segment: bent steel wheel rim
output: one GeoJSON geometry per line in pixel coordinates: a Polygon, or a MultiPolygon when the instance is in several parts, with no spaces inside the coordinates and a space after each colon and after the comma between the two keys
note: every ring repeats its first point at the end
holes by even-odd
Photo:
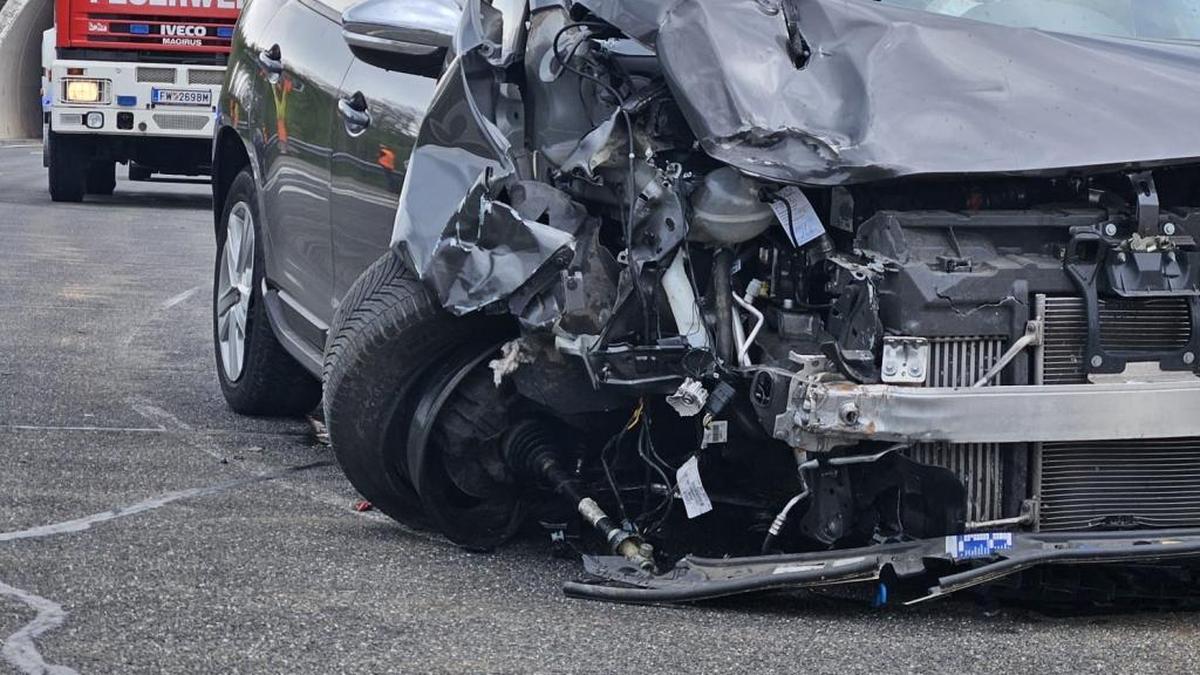
{"type": "Polygon", "coordinates": [[[228,381],[236,381],[243,372],[245,355],[247,325],[250,299],[252,290],[255,252],[255,240],[253,216],[247,203],[239,202],[232,207],[228,218],[225,241],[218,266],[218,283],[215,307],[218,346],[223,370],[228,381]]]}

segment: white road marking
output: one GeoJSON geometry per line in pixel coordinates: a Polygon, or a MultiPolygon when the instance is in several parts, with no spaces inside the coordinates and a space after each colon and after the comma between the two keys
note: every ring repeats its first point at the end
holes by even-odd
{"type": "MultiPolygon", "coordinates": [[[[123,433],[145,433],[175,435],[186,433],[190,430],[174,429],[169,429],[161,427],[122,427],[79,425],[39,425],[17,424],[0,424],[0,431],[66,432],[100,432],[123,433]]],[[[238,435],[243,436],[261,436],[286,438],[311,437],[311,433],[296,432],[220,429],[191,429],[190,433],[201,436],[238,435]]]]}
{"type": "Polygon", "coordinates": [[[162,408],[143,400],[135,399],[129,399],[130,407],[140,415],[148,420],[157,424],[162,430],[192,431],[193,427],[162,408]]]}
{"type": "Polygon", "coordinates": [[[101,432],[144,433],[163,433],[169,431],[161,427],[111,427],[80,425],[55,426],[51,425],[36,425],[4,424],[0,426],[0,430],[13,431],[40,431],[101,432]]]}
{"type": "Polygon", "coordinates": [[[0,596],[12,597],[36,611],[36,617],[4,640],[0,653],[6,661],[20,672],[32,675],[78,675],[77,671],[69,667],[47,663],[37,649],[34,640],[43,634],[61,626],[65,622],[66,613],[61,606],[57,603],[0,581],[0,596]]]}
{"type": "Polygon", "coordinates": [[[161,304],[161,309],[166,310],[171,308],[185,301],[196,293],[204,289],[205,285],[200,285],[182,292],[170,298],[161,304]]]}
{"type": "Polygon", "coordinates": [[[274,479],[288,473],[318,466],[328,465],[328,461],[304,466],[287,468],[226,481],[212,485],[170,492],[129,505],[58,523],[9,532],[0,532],[0,543],[10,541],[68,533],[79,532],[90,529],[92,525],[127,516],[159,508],[175,501],[209,495],[247,484],[274,479]]]}
{"type": "MultiPolygon", "coordinates": [[[[93,525],[159,508],[178,500],[204,496],[253,483],[276,479],[293,472],[329,465],[327,461],[285,468],[202,487],[170,492],[129,505],[54,524],[39,526],[0,534],[0,542],[4,542],[80,532],[90,529],[93,525]]],[[[77,671],[67,667],[47,664],[36,648],[34,639],[62,625],[67,615],[59,604],[0,581],[0,596],[12,596],[38,612],[36,618],[5,639],[0,655],[20,672],[32,675],[77,675],[77,671]]]]}

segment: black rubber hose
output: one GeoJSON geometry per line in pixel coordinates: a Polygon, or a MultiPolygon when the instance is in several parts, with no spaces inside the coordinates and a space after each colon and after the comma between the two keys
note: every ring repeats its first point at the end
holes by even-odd
{"type": "Polygon", "coordinates": [[[736,364],[736,360],[733,330],[732,285],[731,276],[734,256],[730,249],[720,249],[714,257],[712,289],[715,296],[714,303],[717,319],[716,333],[718,357],[728,363],[736,364]]]}

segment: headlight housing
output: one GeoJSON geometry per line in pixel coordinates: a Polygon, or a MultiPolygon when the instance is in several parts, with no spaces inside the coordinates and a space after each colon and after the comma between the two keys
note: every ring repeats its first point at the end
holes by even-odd
{"type": "Polygon", "coordinates": [[[103,103],[107,88],[107,81],[96,79],[66,78],[63,82],[63,99],[70,103],[103,103]]]}

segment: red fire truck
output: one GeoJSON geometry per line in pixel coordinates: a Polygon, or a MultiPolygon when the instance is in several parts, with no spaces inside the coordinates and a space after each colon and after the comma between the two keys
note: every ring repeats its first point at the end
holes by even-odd
{"type": "Polygon", "coordinates": [[[45,163],[49,171],[49,188],[53,201],[80,201],[85,194],[111,194],[115,186],[116,163],[128,164],[131,180],[148,180],[154,173],[205,175],[210,171],[212,125],[234,26],[244,0],[56,0],[56,26],[47,32],[43,60],[44,85],[45,163]]]}

